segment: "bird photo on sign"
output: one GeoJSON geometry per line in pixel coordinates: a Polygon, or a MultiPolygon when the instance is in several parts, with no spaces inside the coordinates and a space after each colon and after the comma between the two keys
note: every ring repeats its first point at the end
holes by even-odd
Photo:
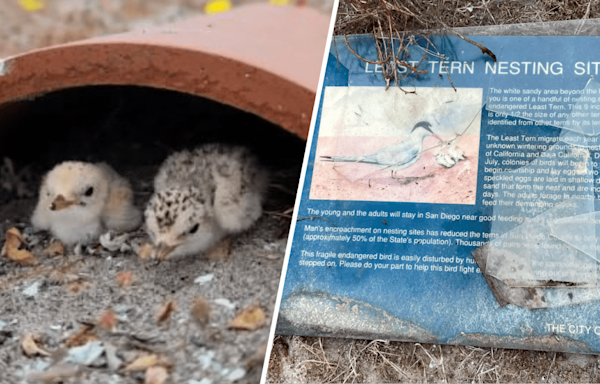
{"type": "Polygon", "coordinates": [[[478,88],[416,88],[414,93],[408,93],[396,88],[391,88],[386,91],[381,87],[326,87],[324,95],[310,195],[311,199],[475,204],[482,101],[482,90],[478,88]]]}

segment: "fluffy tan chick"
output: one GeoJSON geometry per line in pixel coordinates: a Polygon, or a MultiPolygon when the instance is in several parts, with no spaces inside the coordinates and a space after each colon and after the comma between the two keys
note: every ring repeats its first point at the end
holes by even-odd
{"type": "Polygon", "coordinates": [[[154,181],[155,192],[149,202],[145,212],[146,227],[149,234],[158,250],[157,257],[163,259],[173,256],[195,254],[208,250],[227,235],[239,233],[251,227],[262,214],[262,207],[267,187],[267,173],[247,148],[217,144],[206,144],[192,151],[185,150],[174,154],[165,160],[154,181]]]}
{"type": "Polygon", "coordinates": [[[129,182],[118,174],[109,165],[102,163],[96,164],[74,161],[66,161],[56,166],[44,176],[40,190],[38,203],[32,216],[31,221],[35,228],[49,231],[57,238],[66,244],[85,243],[96,240],[100,234],[107,230],[112,230],[120,232],[133,230],[141,224],[142,212],[133,205],[133,194],[129,182]]]}

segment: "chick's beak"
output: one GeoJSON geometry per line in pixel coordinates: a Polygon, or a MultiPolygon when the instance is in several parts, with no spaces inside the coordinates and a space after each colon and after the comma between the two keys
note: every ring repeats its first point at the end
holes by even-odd
{"type": "Polygon", "coordinates": [[[159,243],[156,249],[156,258],[159,260],[163,260],[167,259],[171,252],[172,253],[177,247],[177,245],[168,245],[164,243],[160,242],[162,243],[159,243]]]}
{"type": "Polygon", "coordinates": [[[61,210],[62,210],[71,206],[72,205],[78,204],[78,200],[66,200],[63,195],[58,195],[53,201],[50,206],[50,210],[56,211],[61,210]]]}

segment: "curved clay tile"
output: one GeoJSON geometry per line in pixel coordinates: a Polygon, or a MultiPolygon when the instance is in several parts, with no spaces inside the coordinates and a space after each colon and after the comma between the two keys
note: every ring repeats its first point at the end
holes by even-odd
{"type": "Polygon", "coordinates": [[[95,85],[138,85],[174,90],[213,99],[260,116],[304,138],[307,134],[328,32],[329,18],[309,8],[281,7],[264,4],[256,4],[238,8],[223,14],[196,17],[179,23],[35,50],[0,61],[0,103],[31,97],[47,92],[73,87],[95,85]]]}

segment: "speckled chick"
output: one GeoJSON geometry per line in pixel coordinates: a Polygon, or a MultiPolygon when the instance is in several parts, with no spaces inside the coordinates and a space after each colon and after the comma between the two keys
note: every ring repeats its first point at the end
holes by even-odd
{"type": "Polygon", "coordinates": [[[160,260],[175,256],[194,254],[208,250],[227,235],[239,233],[251,227],[262,214],[262,206],[267,188],[267,173],[248,149],[244,147],[219,144],[207,144],[190,151],[185,150],[174,154],[166,159],[155,178],[154,186],[155,192],[144,211],[147,230],[157,249],[156,257],[160,260]]]}
{"type": "Polygon", "coordinates": [[[75,161],[66,161],[56,166],[44,176],[39,193],[39,200],[31,219],[33,226],[38,229],[48,230],[57,238],[66,244],[88,243],[97,239],[101,233],[107,230],[113,230],[119,232],[133,230],[141,225],[142,217],[141,211],[133,205],[133,194],[129,182],[106,164],[102,163],[95,164],[75,161]]]}

